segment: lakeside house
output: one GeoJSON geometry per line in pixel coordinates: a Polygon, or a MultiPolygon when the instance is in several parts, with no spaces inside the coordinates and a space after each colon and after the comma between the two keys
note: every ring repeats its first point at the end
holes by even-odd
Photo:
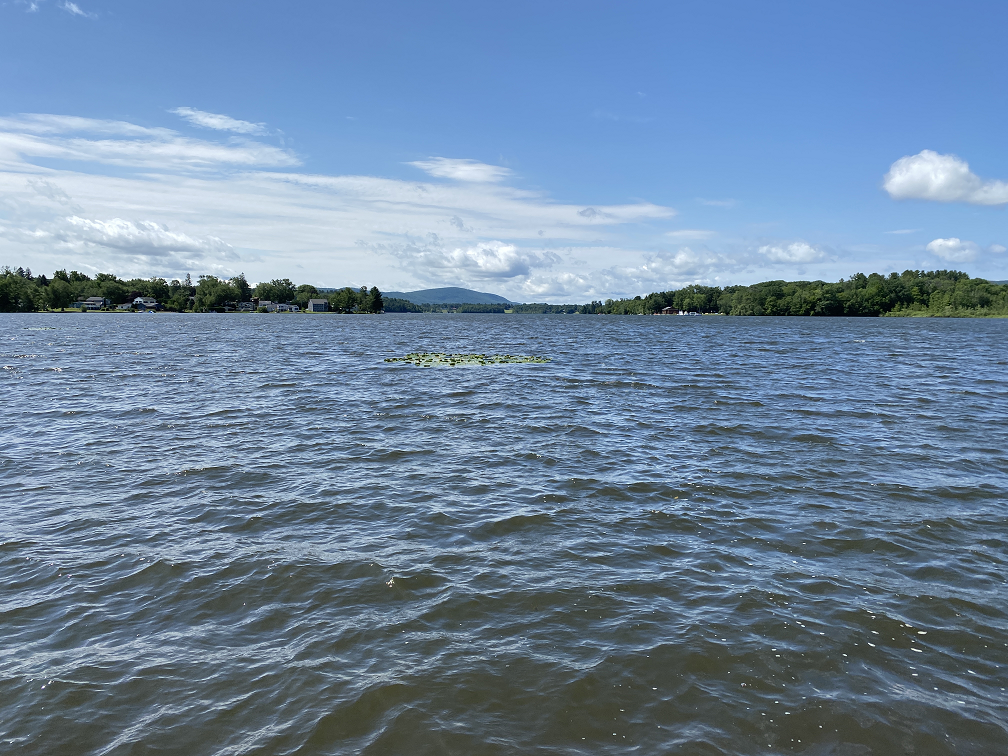
{"type": "Polygon", "coordinates": [[[139,310],[153,310],[158,309],[158,303],[153,297],[136,297],[133,301],[133,305],[139,310]]]}
{"type": "Polygon", "coordinates": [[[324,312],[328,311],[328,301],[325,299],[310,299],[306,309],[307,312],[324,312]]]}
{"type": "Polygon", "coordinates": [[[673,315],[677,314],[677,310],[672,307],[666,307],[662,309],[660,314],[665,315],[673,315]]]}
{"type": "Polygon", "coordinates": [[[71,308],[84,309],[91,311],[95,311],[100,310],[107,306],[111,306],[111,301],[102,297],[89,297],[86,299],[76,301],[72,303],[71,308]]]}

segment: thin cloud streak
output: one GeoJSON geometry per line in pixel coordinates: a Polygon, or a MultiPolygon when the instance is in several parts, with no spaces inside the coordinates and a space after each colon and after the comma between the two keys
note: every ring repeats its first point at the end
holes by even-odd
{"type": "Polygon", "coordinates": [[[229,116],[207,112],[188,107],[180,107],[168,111],[183,118],[193,125],[200,127],[249,135],[264,135],[268,133],[264,123],[254,123],[229,117],[229,116]]]}

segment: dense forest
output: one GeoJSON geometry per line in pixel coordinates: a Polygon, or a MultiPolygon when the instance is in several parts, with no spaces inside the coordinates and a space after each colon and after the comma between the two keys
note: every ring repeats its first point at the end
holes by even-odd
{"type": "Polygon", "coordinates": [[[747,286],[712,287],[693,285],[676,290],[649,294],[645,297],[597,302],[582,307],[581,312],[607,314],[654,314],[669,306],[677,311],[734,315],[801,315],[834,316],[922,315],[941,316],[1008,316],[1008,285],[995,284],[957,271],[938,270],[929,272],[908,270],[901,274],[858,274],[836,283],[817,281],[769,281],[747,286]]]}
{"type": "Polygon", "coordinates": [[[251,302],[253,298],[298,306],[303,310],[310,299],[327,299],[330,311],[345,313],[378,313],[383,311],[382,294],[376,287],[355,289],[350,287],[324,292],[309,284],[296,285],[288,279],[277,279],[251,286],[242,273],[227,280],[211,276],[201,276],[194,284],[188,274],[185,279],[168,281],[162,278],[122,280],[111,274],[101,273],[92,278],[77,271],[56,271],[51,279],[43,275],[33,276],[30,269],[5,267],[0,270],[0,312],[23,312],[66,309],[90,297],[104,297],[113,306],[131,302],[138,297],[152,297],[166,310],[205,312],[233,309],[243,302],[251,302]]]}
{"type": "Polygon", "coordinates": [[[202,275],[194,284],[190,278],[168,281],[161,278],[122,280],[111,274],[99,274],[92,278],[76,271],[58,270],[51,279],[22,268],[0,268],[0,311],[9,312],[67,309],[89,297],[103,297],[115,306],[142,297],[152,297],[167,310],[204,312],[224,310],[255,299],[298,305],[303,310],[310,299],[326,298],[330,311],[339,313],[430,312],[545,314],[656,314],[665,309],[706,314],[743,315],[889,316],[912,315],[964,317],[1008,316],[1008,285],[993,283],[956,271],[906,271],[901,274],[858,274],[835,283],[819,281],[769,281],[747,286],[714,287],[697,285],[627,299],[596,301],[582,305],[453,303],[418,305],[403,299],[383,298],[377,287],[346,288],[322,291],[309,284],[296,285],[288,279],[276,279],[251,286],[242,274],[226,279],[202,275]]]}

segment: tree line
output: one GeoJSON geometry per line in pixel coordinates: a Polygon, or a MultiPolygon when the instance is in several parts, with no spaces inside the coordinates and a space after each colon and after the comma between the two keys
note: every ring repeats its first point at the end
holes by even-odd
{"type": "Polygon", "coordinates": [[[901,315],[964,316],[1008,316],[1008,285],[996,284],[980,278],[972,278],[964,272],[944,270],[931,271],[907,270],[900,274],[858,274],[835,283],[820,281],[768,281],[746,286],[715,287],[692,285],[676,290],[652,293],[644,297],[596,302],[581,306],[581,312],[603,314],[656,314],[668,307],[678,311],[731,315],[860,316],[901,315]]]}
{"type": "Polygon", "coordinates": [[[170,281],[160,278],[123,280],[111,274],[99,273],[93,278],[77,271],[56,270],[51,279],[24,268],[15,269],[0,267],[0,312],[55,310],[66,308],[89,297],[103,297],[116,305],[132,301],[137,297],[152,297],[168,310],[202,312],[223,310],[254,299],[307,307],[309,299],[327,299],[329,311],[341,313],[436,312],[504,313],[506,309],[517,314],[658,314],[664,309],[708,314],[741,315],[866,316],[893,315],[974,316],[1008,316],[1008,285],[998,284],[957,271],[944,270],[930,271],[907,270],[900,274],[858,274],[835,283],[820,281],[768,281],[746,286],[692,286],[616,300],[594,301],[583,305],[454,303],[418,305],[403,299],[383,297],[377,287],[344,288],[323,292],[309,284],[296,285],[289,279],[276,279],[251,286],[242,273],[227,280],[206,274],[193,283],[190,276],[170,281]]]}
{"type": "Polygon", "coordinates": [[[206,274],[194,282],[188,273],[184,279],[167,280],[160,278],[122,280],[112,274],[100,273],[93,277],[77,271],[58,270],[49,279],[44,275],[34,276],[29,268],[12,269],[4,265],[0,270],[0,312],[24,312],[65,309],[90,297],[101,297],[111,302],[113,306],[132,302],[138,297],[151,297],[168,310],[204,312],[234,309],[241,303],[258,300],[296,305],[305,310],[310,299],[326,299],[330,311],[342,313],[378,313],[383,311],[382,293],[376,287],[355,289],[350,287],[324,292],[309,284],[296,285],[288,279],[276,279],[251,286],[242,273],[227,280],[206,274]]]}

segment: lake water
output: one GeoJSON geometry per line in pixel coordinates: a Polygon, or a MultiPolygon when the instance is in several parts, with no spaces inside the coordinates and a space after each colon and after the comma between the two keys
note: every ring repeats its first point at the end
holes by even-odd
{"type": "Polygon", "coordinates": [[[388,316],[66,314],[0,316],[0,752],[12,754],[749,754],[787,752],[821,755],[1008,754],[1008,321],[450,315],[388,316]],[[382,360],[417,350],[542,355],[551,363],[421,369],[382,360]]]}

